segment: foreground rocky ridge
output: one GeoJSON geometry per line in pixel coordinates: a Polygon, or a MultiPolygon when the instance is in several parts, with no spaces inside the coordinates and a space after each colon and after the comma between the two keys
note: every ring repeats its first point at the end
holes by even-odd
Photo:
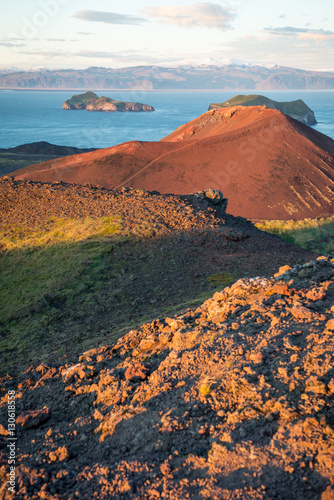
{"type": "MultiPolygon", "coordinates": [[[[81,355],[76,364],[44,364],[28,369],[17,381],[6,376],[1,381],[1,421],[6,421],[8,389],[16,390],[18,452],[17,499],[125,498],[130,499],[182,498],[233,499],[331,500],[334,495],[334,374],[333,370],[334,308],[334,264],[324,257],[306,264],[281,268],[274,278],[242,279],[212,297],[195,310],[188,310],[179,316],[161,318],[130,332],[113,345],[97,347],[81,355]]],[[[2,480],[6,479],[6,427],[2,426],[2,480]]],[[[3,482],[0,498],[8,499],[7,484],[3,482]]]]}

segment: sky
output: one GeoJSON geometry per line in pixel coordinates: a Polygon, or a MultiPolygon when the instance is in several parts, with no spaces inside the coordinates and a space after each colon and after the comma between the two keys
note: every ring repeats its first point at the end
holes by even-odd
{"type": "Polygon", "coordinates": [[[330,0],[232,0],[225,1],[156,0],[10,0],[3,5],[0,23],[0,68],[12,68],[29,69],[43,67],[50,69],[82,69],[92,66],[100,66],[114,68],[142,65],[225,64],[233,61],[270,66],[275,64],[309,70],[334,71],[334,2],[330,0]]]}

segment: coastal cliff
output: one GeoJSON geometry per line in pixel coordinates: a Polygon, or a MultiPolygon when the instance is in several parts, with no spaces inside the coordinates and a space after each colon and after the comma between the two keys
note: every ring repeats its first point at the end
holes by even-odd
{"type": "Polygon", "coordinates": [[[238,95],[222,103],[211,103],[208,109],[209,110],[225,108],[233,106],[262,106],[264,105],[268,108],[278,110],[291,117],[307,125],[313,125],[317,124],[314,113],[301,99],[289,102],[278,102],[261,95],[238,95]]]}
{"type": "Polygon", "coordinates": [[[85,110],[89,111],[112,112],[129,112],[154,111],[154,107],[136,102],[128,102],[115,100],[105,96],[99,97],[93,92],[85,92],[87,93],[72,96],[71,99],[66,100],[63,104],[63,109],[68,110],[85,110]]]}

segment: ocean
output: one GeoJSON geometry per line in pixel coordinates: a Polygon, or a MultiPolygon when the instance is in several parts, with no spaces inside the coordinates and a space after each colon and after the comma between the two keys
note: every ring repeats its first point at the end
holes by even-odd
{"type": "MultiPolygon", "coordinates": [[[[155,112],[131,113],[104,113],[81,111],[66,111],[62,109],[62,103],[74,94],[84,92],[78,91],[0,90],[0,148],[8,148],[31,142],[46,141],[53,144],[71,146],[82,148],[105,148],[131,140],[146,141],[158,141],[183,124],[197,117],[206,111],[211,102],[222,102],[239,93],[246,94],[254,94],[254,91],[191,91],[186,92],[138,91],[95,91],[99,95],[106,95],[115,99],[139,102],[155,106],[155,112]]],[[[334,90],[325,91],[264,91],[259,93],[277,101],[287,101],[302,99],[314,111],[318,123],[314,128],[334,139],[334,90]]]]}

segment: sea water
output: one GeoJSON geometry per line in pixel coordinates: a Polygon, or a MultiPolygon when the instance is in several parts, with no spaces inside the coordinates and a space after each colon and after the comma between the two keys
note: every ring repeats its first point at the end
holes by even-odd
{"type": "MultiPolygon", "coordinates": [[[[254,91],[151,91],[97,91],[98,96],[105,95],[116,99],[152,105],[156,111],[151,112],[106,113],[62,110],[62,103],[74,94],[84,92],[78,91],[0,90],[0,148],[8,148],[31,142],[46,141],[53,144],[71,146],[82,148],[105,148],[131,140],[146,141],[158,141],[180,126],[205,112],[211,102],[222,102],[239,93],[246,94],[254,94],[254,91]]],[[[334,90],[325,91],[264,91],[260,93],[277,101],[287,101],[302,99],[314,111],[318,123],[314,128],[334,139],[334,90]]]]}

